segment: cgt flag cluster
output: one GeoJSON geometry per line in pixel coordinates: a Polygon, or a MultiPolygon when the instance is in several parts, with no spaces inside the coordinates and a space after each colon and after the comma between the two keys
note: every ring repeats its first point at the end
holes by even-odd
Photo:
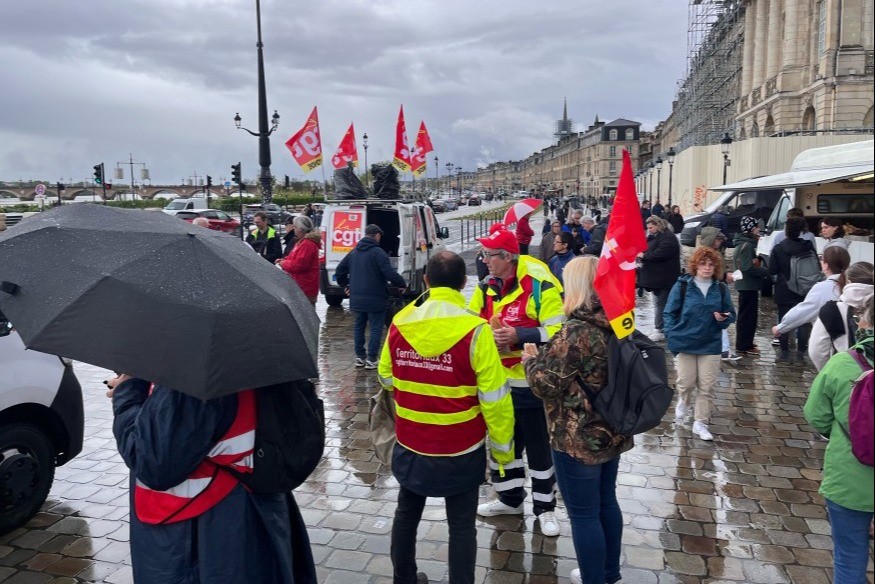
{"type": "Polygon", "coordinates": [[[427,169],[427,154],[434,150],[426,127],[424,121],[421,121],[420,127],[415,141],[414,150],[411,157],[411,164],[413,174],[418,177],[425,173],[427,169]]]}
{"type": "Polygon", "coordinates": [[[308,173],[322,165],[322,148],[319,127],[317,107],[314,107],[304,126],[285,143],[295,160],[299,165],[303,171],[308,173]]]}
{"type": "Polygon", "coordinates": [[[332,159],[332,164],[335,169],[345,168],[350,162],[357,168],[358,164],[357,148],[353,124],[351,123],[332,159]]]}
{"type": "Polygon", "coordinates": [[[618,338],[623,338],[635,331],[635,320],[636,256],[647,249],[638,200],[635,188],[629,151],[623,150],[623,164],[616,195],[594,281],[594,286],[613,329],[618,338]]]}

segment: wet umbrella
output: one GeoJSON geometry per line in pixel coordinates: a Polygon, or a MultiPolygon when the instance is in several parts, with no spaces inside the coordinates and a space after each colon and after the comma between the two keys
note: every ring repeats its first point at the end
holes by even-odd
{"type": "Polygon", "coordinates": [[[233,236],[195,226],[164,213],[81,204],[65,206],[27,219],[0,235],[0,310],[10,319],[29,348],[68,357],[156,382],[206,400],[244,389],[317,376],[318,319],[310,303],[290,277],[255,254],[248,245],[233,236]]]}
{"type": "Polygon", "coordinates": [[[541,199],[531,198],[527,198],[513,204],[506,212],[503,221],[505,225],[516,223],[523,217],[528,215],[535,211],[542,203],[541,199]]]}

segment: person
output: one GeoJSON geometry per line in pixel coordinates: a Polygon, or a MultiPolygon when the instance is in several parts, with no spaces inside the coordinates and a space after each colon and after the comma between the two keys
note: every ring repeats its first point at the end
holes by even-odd
{"type": "MultiPolygon", "coordinates": [[[[800,235],[801,238],[810,241],[813,245],[815,242],[815,236],[808,228],[807,222],[804,221],[805,217],[802,209],[797,207],[790,207],[786,213],[785,226],[786,227],[786,219],[793,217],[802,218],[804,225],[803,229],[800,235]]],[[[774,248],[779,244],[787,237],[785,229],[774,234],[772,241],[772,247],[774,248]]]]}
{"type": "Polygon", "coordinates": [[[675,234],[680,235],[684,228],[684,219],[681,213],[678,205],[672,205],[670,211],[666,218],[673,230],[675,234]]]}
{"type": "Polygon", "coordinates": [[[651,210],[651,216],[654,216],[658,218],[664,218],[663,215],[665,211],[665,208],[658,199],[656,203],[651,210]]]}
{"type": "Polygon", "coordinates": [[[581,222],[584,227],[587,231],[589,235],[589,241],[581,250],[582,255],[593,255],[599,257],[601,253],[608,226],[610,215],[606,215],[596,224],[594,220],[592,222],[586,221],[589,217],[585,217],[581,222]]]}
{"type": "Polygon", "coordinates": [[[312,203],[306,203],[305,207],[303,212],[306,217],[311,219],[311,221],[315,211],[312,203]]]}
{"type": "MultiPolygon", "coordinates": [[[[801,237],[806,224],[803,217],[788,216],[785,226],[785,238],[777,245],[773,246],[768,267],[769,273],[775,281],[774,300],[777,307],[778,326],[792,308],[803,301],[804,297],[790,290],[787,283],[790,277],[791,258],[815,251],[814,244],[810,241],[801,237]]],[[[796,332],[798,354],[802,356],[807,352],[810,329],[810,324],[804,324],[800,322],[800,326],[792,327],[796,332]]],[[[780,353],[778,358],[784,360],[789,359],[789,336],[785,333],[776,336],[779,340],[780,353]]],[[[789,326],[784,330],[792,330],[789,326]]]]}
{"type": "Polygon", "coordinates": [[[201,227],[209,229],[210,228],[210,224],[208,219],[204,217],[196,217],[192,222],[192,224],[201,227]]]}
{"type": "Polygon", "coordinates": [[[288,274],[292,277],[312,304],[316,303],[319,291],[319,252],[321,248],[321,234],[315,230],[313,223],[306,215],[299,215],[293,218],[293,229],[298,242],[294,247],[293,252],[284,258],[277,260],[277,264],[288,274]]]}
{"type": "Polygon", "coordinates": [[[646,220],[652,215],[651,202],[649,199],[644,199],[641,204],[640,210],[643,227],[644,227],[646,231],[646,220]]]}
{"type": "Polygon", "coordinates": [[[523,485],[525,478],[523,454],[527,456],[532,482],[533,510],[544,536],[557,536],[560,531],[555,514],[555,480],[542,401],[533,395],[527,383],[521,357],[523,343],[544,343],[559,330],[565,318],[562,308],[561,285],[542,262],[529,256],[520,256],[517,238],[503,228],[497,228],[489,237],[479,238],[491,276],[477,286],[469,302],[469,310],[490,322],[512,393],[515,416],[514,433],[515,451],[513,461],[502,474],[496,464],[491,464],[491,478],[498,497],[478,506],[477,514],[485,517],[508,514],[522,514],[526,491],[523,485]]]}
{"type": "Polygon", "coordinates": [[[633,437],[615,434],[594,411],[578,379],[582,379],[595,394],[604,387],[608,379],[607,344],[613,333],[593,285],[599,258],[585,256],[573,259],[565,268],[566,287],[563,309],[568,319],[560,331],[537,352],[529,351],[523,355],[527,379],[534,394],[544,401],[557,480],[569,517],[578,566],[571,574],[571,583],[603,584],[620,581],[620,558],[623,521],[616,495],[616,486],[620,455],[634,447],[633,437]]]}
{"type": "Polygon", "coordinates": [[[554,220],[550,225],[550,231],[543,235],[540,243],[539,254],[539,259],[546,264],[554,254],[553,242],[562,229],[562,225],[558,220],[554,220]]]}
{"type": "Polygon", "coordinates": [[[283,258],[288,257],[294,248],[297,241],[297,236],[294,227],[295,216],[292,216],[287,218],[285,223],[286,231],[282,239],[283,243],[283,258]]]}
{"type": "Polygon", "coordinates": [[[708,225],[715,227],[721,232],[725,233],[727,231],[728,223],[728,208],[725,206],[721,206],[713,213],[708,225]]]}
{"type": "Polygon", "coordinates": [[[821,261],[821,269],[826,277],[824,281],[818,282],[808,291],[803,300],[784,313],[777,325],[772,328],[773,336],[778,337],[787,337],[789,332],[804,327],[808,329],[805,335],[805,346],[798,349],[800,360],[808,350],[808,342],[812,325],[817,318],[820,310],[827,302],[838,300],[845,282],[844,272],[850,264],[850,256],[847,250],[839,245],[824,249],[821,261]]]}
{"type": "Polygon", "coordinates": [[[480,485],[486,463],[485,439],[488,432],[491,458],[500,467],[512,463],[514,415],[512,399],[490,326],[485,320],[467,312],[461,291],[467,282],[465,261],[458,255],[444,250],[431,257],[424,273],[428,292],[421,304],[412,303],[395,315],[381,354],[378,373],[381,384],[393,394],[397,405],[396,426],[397,442],[393,450],[392,471],[399,484],[398,501],[392,528],[390,553],[396,584],[414,583],[428,580],[417,574],[415,555],[417,529],[427,497],[444,497],[449,531],[449,578],[452,583],[474,584],[477,549],[475,521],[480,485]]]}
{"type": "Polygon", "coordinates": [[[842,220],[836,217],[824,217],[821,221],[820,227],[821,229],[821,236],[828,241],[824,244],[824,249],[837,245],[848,249],[851,242],[844,238],[845,233],[842,220]]]}
{"type": "MultiPolygon", "coordinates": [[[[873,495],[873,467],[862,464],[852,452],[850,440],[847,436],[850,397],[854,382],[861,374],[862,368],[848,350],[833,356],[815,378],[803,411],[806,419],[814,429],[829,439],[824,455],[822,478],[819,493],[825,499],[833,541],[834,582],[845,584],[865,584],[867,580],[867,566],[869,559],[869,540],[875,502],[873,495]]],[[[855,344],[850,348],[872,368],[873,364],[873,296],[869,295],[864,303],[859,318],[855,344]]]]}
{"type": "Polygon", "coordinates": [[[255,213],[253,218],[254,228],[246,237],[246,242],[260,255],[266,260],[273,264],[282,256],[282,245],[279,236],[274,228],[269,225],[269,219],[267,214],[261,210],[255,213]]]}
{"type": "Polygon", "coordinates": [[[695,395],[693,433],[706,442],[714,439],[708,425],[718,374],[720,369],[722,348],[721,331],[735,321],[736,316],[727,287],[717,279],[716,275],[723,272],[723,259],[713,248],[699,247],[693,253],[688,262],[688,274],[681,276],[670,292],[664,314],[668,348],[676,357],[678,399],[675,410],[675,423],[682,424],[695,395]]]}
{"type": "Polygon", "coordinates": [[[529,255],[529,245],[534,234],[534,232],[529,223],[530,215],[525,215],[517,220],[517,223],[515,229],[515,235],[519,243],[520,250],[520,254],[525,255],[529,255]]]}
{"type": "Polygon", "coordinates": [[[641,265],[638,275],[638,286],[650,291],[653,295],[654,309],[654,329],[648,337],[656,343],[665,340],[663,314],[668,296],[674,284],[680,275],[680,263],[681,251],[678,239],[670,230],[668,222],[653,214],[646,220],[647,230],[647,250],[638,254],[641,265]]]}
{"type": "Polygon", "coordinates": [[[377,369],[377,356],[380,346],[389,296],[386,282],[403,289],[407,285],[400,274],[392,268],[388,255],[380,246],[383,231],[377,224],[370,224],[365,227],[364,235],[353,250],[342,259],[335,272],[338,285],[347,289],[350,300],[350,309],[355,315],[354,332],[355,366],[370,369],[377,369]],[[370,325],[370,333],[366,353],[365,344],[365,329],[370,325]]]}
{"type": "Polygon", "coordinates": [[[754,342],[758,321],[759,292],[762,288],[763,278],[768,277],[768,270],[761,265],[761,261],[756,255],[756,251],[760,228],[756,219],[751,216],[743,216],[740,221],[740,230],[734,238],[734,257],[737,270],[741,272],[742,278],[734,281],[738,297],[738,319],[736,325],[736,338],[735,345],[737,353],[756,356],[762,354],[754,342]]]}
{"type": "Polygon", "coordinates": [[[571,215],[570,221],[562,227],[562,231],[570,233],[574,238],[572,248],[575,253],[579,254],[585,245],[589,244],[590,238],[590,232],[596,223],[588,216],[584,217],[582,211],[576,210],[571,215]]]}
{"type": "Polygon", "coordinates": [[[229,467],[241,473],[252,472],[256,412],[253,389],[205,401],[141,379],[123,375],[107,381],[114,414],[113,432],[121,457],[130,470],[130,545],[134,581],[142,584],[174,582],[206,583],[215,582],[271,582],[279,584],[316,584],[316,573],[306,528],[293,494],[260,494],[250,491],[230,471],[222,470],[229,467]]]}
{"type": "Polygon", "coordinates": [[[833,354],[847,350],[854,342],[854,337],[857,327],[853,319],[855,312],[861,308],[864,300],[875,292],[873,285],[873,264],[868,262],[857,262],[849,266],[837,283],[841,288],[841,294],[838,301],[829,301],[821,307],[816,321],[813,326],[809,341],[808,356],[819,372],[833,354]],[[848,282],[842,287],[842,281],[848,282]]]}
{"type": "MultiPolygon", "coordinates": [[[[727,236],[716,227],[707,226],[701,229],[699,240],[700,244],[707,247],[710,247],[720,255],[721,259],[725,260],[724,253],[727,236]]],[[[729,335],[728,329],[723,329],[721,334],[722,344],[721,360],[729,362],[738,362],[741,358],[736,352],[731,349],[732,345],[729,335]]],[[[717,279],[725,284],[729,284],[735,282],[732,273],[725,269],[721,274],[716,275],[717,279]]]]}
{"type": "Polygon", "coordinates": [[[549,269],[559,282],[563,282],[562,272],[565,267],[575,256],[573,249],[574,238],[569,232],[561,232],[554,238],[554,250],[555,254],[549,261],[549,269]]]}

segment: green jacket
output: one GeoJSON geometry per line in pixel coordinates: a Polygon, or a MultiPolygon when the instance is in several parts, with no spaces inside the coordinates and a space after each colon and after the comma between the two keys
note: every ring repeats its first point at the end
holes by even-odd
{"type": "Polygon", "coordinates": [[[749,234],[737,233],[734,239],[734,259],[736,268],[742,272],[743,279],[735,281],[735,287],[737,291],[761,290],[763,278],[768,276],[768,271],[764,266],[754,267],[753,260],[756,256],[757,238],[749,234]]]}
{"type": "Polygon", "coordinates": [[[838,425],[839,421],[847,427],[849,404],[852,384],[861,375],[861,368],[848,352],[841,352],[832,357],[814,380],[804,411],[805,418],[816,430],[829,438],[824,457],[823,479],[819,491],[825,498],[846,508],[866,512],[875,511],[875,492],[872,485],[875,480],[875,469],[861,464],[852,453],[850,442],[838,425]]]}

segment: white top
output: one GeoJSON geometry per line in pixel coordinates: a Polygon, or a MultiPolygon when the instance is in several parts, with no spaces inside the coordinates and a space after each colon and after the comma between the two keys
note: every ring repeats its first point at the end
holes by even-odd
{"type": "Polygon", "coordinates": [[[783,334],[791,331],[805,324],[814,322],[818,317],[820,308],[831,300],[839,300],[840,291],[836,282],[840,275],[831,275],[825,280],[814,285],[809,291],[802,302],[795,306],[788,312],[777,326],[779,333],[783,334]]]}

